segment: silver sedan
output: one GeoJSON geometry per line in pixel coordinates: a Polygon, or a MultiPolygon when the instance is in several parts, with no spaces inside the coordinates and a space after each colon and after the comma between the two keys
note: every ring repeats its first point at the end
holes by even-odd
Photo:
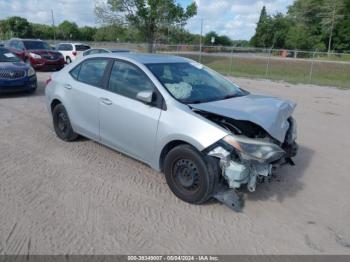
{"type": "Polygon", "coordinates": [[[48,81],[46,89],[47,106],[52,115],[54,128],[58,137],[66,141],[73,141],[80,135],[89,138],[137,159],[164,173],[169,187],[176,196],[189,203],[200,204],[211,198],[215,198],[235,210],[241,210],[242,204],[241,189],[245,187],[251,192],[255,191],[256,185],[271,180],[272,172],[284,164],[294,164],[292,158],[297,154],[296,133],[296,122],[292,116],[295,106],[293,102],[272,97],[254,95],[244,90],[214,71],[194,61],[181,57],[134,53],[111,53],[87,56],[71,64],[53,75],[48,81]]]}

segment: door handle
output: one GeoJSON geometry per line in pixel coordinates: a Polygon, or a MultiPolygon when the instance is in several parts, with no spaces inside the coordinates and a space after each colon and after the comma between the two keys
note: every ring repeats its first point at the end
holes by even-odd
{"type": "Polygon", "coordinates": [[[63,86],[67,89],[72,89],[72,86],[70,84],[66,84],[63,86]]]}
{"type": "Polygon", "coordinates": [[[106,104],[107,105],[112,105],[112,103],[113,103],[110,99],[101,97],[100,99],[102,103],[106,104]]]}

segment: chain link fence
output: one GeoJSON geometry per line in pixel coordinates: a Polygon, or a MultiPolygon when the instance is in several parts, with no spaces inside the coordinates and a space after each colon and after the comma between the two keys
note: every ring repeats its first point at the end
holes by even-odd
{"type": "MultiPolygon", "coordinates": [[[[350,89],[350,54],[344,53],[333,53],[329,54],[324,52],[277,49],[247,48],[216,46],[202,46],[202,48],[198,45],[172,45],[156,44],[155,49],[157,53],[163,53],[182,56],[195,60],[227,76],[255,78],[278,80],[293,83],[309,84],[331,86],[346,89],[350,89]]],[[[127,49],[140,52],[147,52],[147,44],[122,43],[104,42],[92,42],[86,43],[92,47],[107,48],[114,48],[127,49]]]]}
{"type": "Polygon", "coordinates": [[[225,75],[229,76],[257,78],[286,81],[286,82],[308,84],[332,86],[346,89],[350,88],[350,54],[331,54],[320,52],[314,52],[287,50],[268,49],[203,46],[201,53],[199,46],[189,46],[185,45],[179,46],[163,46],[157,47],[157,51],[163,53],[170,53],[186,57],[202,63],[225,75]]]}

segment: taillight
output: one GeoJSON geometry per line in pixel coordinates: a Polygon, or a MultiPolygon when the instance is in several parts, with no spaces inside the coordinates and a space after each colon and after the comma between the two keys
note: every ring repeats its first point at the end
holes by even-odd
{"type": "Polygon", "coordinates": [[[52,80],[51,76],[50,75],[48,79],[47,78],[45,85],[46,83],[46,87],[52,80]]]}
{"type": "Polygon", "coordinates": [[[75,51],[74,50],[72,54],[75,56],[77,55],[77,52],[75,51]]]}

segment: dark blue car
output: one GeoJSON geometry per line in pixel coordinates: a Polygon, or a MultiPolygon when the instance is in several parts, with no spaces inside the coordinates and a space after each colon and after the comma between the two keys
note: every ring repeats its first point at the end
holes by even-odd
{"type": "Polygon", "coordinates": [[[0,93],[8,93],[20,91],[34,92],[37,87],[37,79],[35,71],[31,66],[26,64],[20,60],[17,56],[12,53],[6,48],[0,47],[0,93]]]}

